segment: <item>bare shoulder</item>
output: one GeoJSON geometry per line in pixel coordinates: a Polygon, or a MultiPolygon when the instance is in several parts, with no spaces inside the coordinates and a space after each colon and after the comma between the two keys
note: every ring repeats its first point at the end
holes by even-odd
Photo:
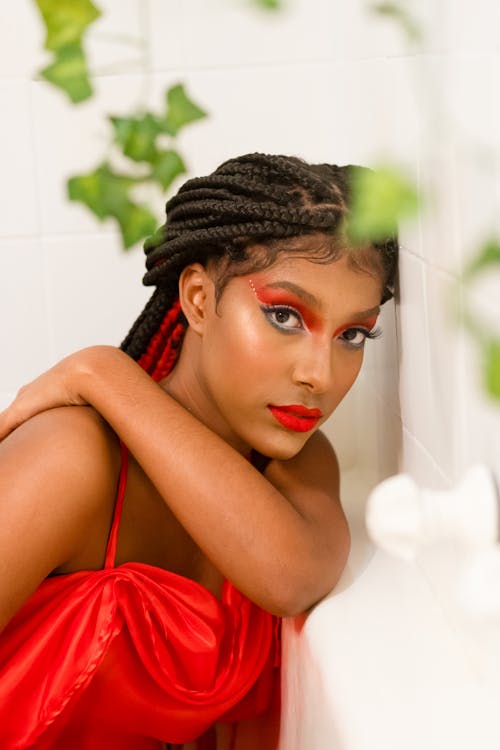
{"type": "Polygon", "coordinates": [[[98,515],[112,509],[120,460],[119,443],[111,430],[92,407],[59,407],[42,413],[27,421],[0,443],[0,547],[2,551],[1,568],[7,573],[0,578],[0,627],[46,576],[76,553],[92,533],[98,515]]]}
{"type": "MultiPolygon", "coordinates": [[[[11,482],[14,474],[16,484],[21,483],[27,490],[32,483],[53,478],[59,483],[81,481],[84,488],[98,490],[100,485],[107,485],[116,465],[119,451],[117,438],[102,417],[91,407],[71,406],[56,408],[40,413],[23,424],[0,443],[0,464],[2,468],[2,478],[8,474],[11,482]]],[[[59,493],[58,486],[52,486],[53,491],[59,493]]]]}
{"type": "MultiPolygon", "coordinates": [[[[0,442],[0,451],[9,450],[11,446],[21,446],[33,448],[40,445],[40,439],[46,440],[50,434],[52,438],[52,445],[58,447],[61,441],[70,447],[89,438],[108,440],[113,434],[106,422],[91,406],[63,406],[43,411],[25,422],[0,442]]],[[[44,443],[44,451],[52,452],[50,444],[44,443]]]]}

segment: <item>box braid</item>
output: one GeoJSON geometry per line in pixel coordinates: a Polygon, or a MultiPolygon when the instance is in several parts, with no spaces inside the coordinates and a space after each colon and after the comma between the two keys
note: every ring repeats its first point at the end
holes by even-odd
{"type": "MultiPolygon", "coordinates": [[[[289,250],[294,244],[286,238],[299,238],[307,235],[340,236],[345,230],[350,198],[349,181],[351,170],[361,168],[330,165],[311,165],[296,157],[254,153],[228,160],[209,175],[188,180],[166,204],[167,221],[144,245],[147,271],[143,279],[143,284],[156,286],[154,293],[120,347],[138,362],[157,381],[167,375],[175,363],[187,325],[178,300],[178,280],[183,269],[190,263],[198,262],[204,265],[210,260],[226,261],[226,273],[216,288],[217,300],[230,276],[262,269],[272,264],[280,251],[289,250]],[[249,252],[249,248],[257,243],[264,248],[264,256],[249,252]]],[[[393,237],[377,245],[385,271],[384,301],[392,296],[397,257],[397,240],[393,237]]],[[[338,246],[331,242],[318,251],[302,255],[318,262],[329,262],[340,255],[338,246]]]]}

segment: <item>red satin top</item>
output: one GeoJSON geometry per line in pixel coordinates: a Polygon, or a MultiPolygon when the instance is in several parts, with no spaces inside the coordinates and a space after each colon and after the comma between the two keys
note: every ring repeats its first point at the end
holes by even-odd
{"type": "Polygon", "coordinates": [[[117,500],[103,569],[83,571],[46,578],[0,635],[0,747],[4,750],[23,748],[74,750],[159,750],[166,743],[183,744],[203,735],[216,720],[235,722],[254,716],[268,707],[276,681],[279,652],[279,620],[247,599],[226,580],[220,600],[196,581],[147,564],[130,562],[114,567],[117,539],[127,475],[127,451],[122,446],[122,462],[117,500]]]}

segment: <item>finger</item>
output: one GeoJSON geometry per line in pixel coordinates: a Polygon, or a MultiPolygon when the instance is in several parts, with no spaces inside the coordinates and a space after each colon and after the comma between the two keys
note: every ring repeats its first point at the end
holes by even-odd
{"type": "Polygon", "coordinates": [[[0,413],[0,441],[4,439],[25,421],[26,421],[26,417],[23,418],[13,404],[0,413]]]}

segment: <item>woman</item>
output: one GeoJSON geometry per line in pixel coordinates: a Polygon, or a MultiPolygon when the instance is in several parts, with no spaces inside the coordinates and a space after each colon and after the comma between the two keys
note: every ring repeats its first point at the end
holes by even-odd
{"type": "MultiPolygon", "coordinates": [[[[157,288],[121,347],[92,347],[70,356],[25,388],[0,418],[0,534],[3,572],[0,595],[0,731],[2,748],[161,748],[163,743],[215,743],[214,721],[234,723],[262,713],[271,702],[278,656],[278,618],[306,611],[334,587],[348,558],[349,532],[339,498],[338,468],[335,453],[319,429],[351,387],[361,366],[365,339],[374,337],[379,306],[392,295],[397,253],[396,241],[353,248],[347,237],[352,168],[307,164],[297,158],[251,154],[227,161],[208,177],[189,180],[167,204],[167,223],[145,244],[147,271],[144,282],[157,288]]],[[[219,747],[236,746],[236,736],[218,731],[219,747]]]]}

